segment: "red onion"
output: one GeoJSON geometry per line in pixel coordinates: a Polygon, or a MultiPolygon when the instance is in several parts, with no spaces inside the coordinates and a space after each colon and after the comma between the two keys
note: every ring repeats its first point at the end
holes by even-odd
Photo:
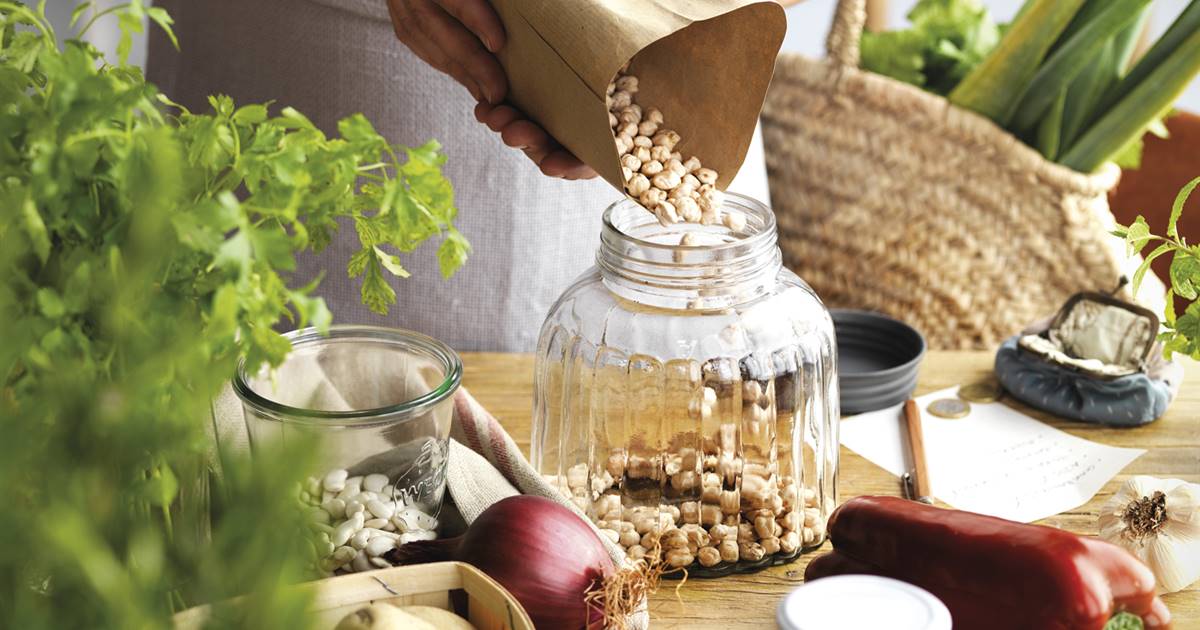
{"type": "Polygon", "coordinates": [[[483,511],[462,536],[443,540],[410,542],[395,550],[391,557],[401,564],[456,560],[475,566],[504,586],[520,602],[538,629],[573,630],[604,627],[604,611],[588,605],[585,599],[590,592],[601,589],[616,570],[604,545],[588,524],[569,509],[546,498],[522,495],[503,499],[483,511]]]}

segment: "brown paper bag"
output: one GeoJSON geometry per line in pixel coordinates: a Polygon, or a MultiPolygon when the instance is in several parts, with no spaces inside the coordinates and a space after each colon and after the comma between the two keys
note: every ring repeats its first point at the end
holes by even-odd
{"type": "Polygon", "coordinates": [[[694,155],[721,175],[717,186],[724,189],[736,174],[745,158],[786,28],[785,12],[777,2],[746,0],[492,0],[507,32],[507,43],[498,56],[510,80],[509,100],[613,185],[623,190],[621,170],[608,117],[605,89],[625,62],[631,62],[630,73],[639,78],[638,103],[662,110],[666,128],[676,130],[684,140],[676,147],[685,157],[694,155]]]}

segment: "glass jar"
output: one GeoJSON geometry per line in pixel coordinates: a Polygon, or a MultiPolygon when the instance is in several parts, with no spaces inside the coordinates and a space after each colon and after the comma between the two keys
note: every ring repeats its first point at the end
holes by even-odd
{"type": "Polygon", "coordinates": [[[430,337],[403,330],[363,326],[332,326],[326,336],[312,327],[285,334],[294,348],[282,364],[272,370],[268,366],[252,376],[240,365],[233,386],[242,403],[252,451],[270,441],[312,437],[318,445],[320,465],[304,490],[314,505],[352,487],[372,491],[386,501],[416,508],[432,516],[439,512],[445,488],[446,460],[454,397],[462,377],[462,364],[457,354],[446,345],[430,337]],[[333,471],[347,471],[335,473],[333,485],[323,480],[333,471]]]}
{"type": "Polygon", "coordinates": [[[754,199],[730,194],[725,207],[745,214],[747,225],[735,234],[723,226],[663,225],[631,199],[617,202],[605,211],[596,266],[584,273],[556,302],[542,328],[538,347],[531,456],[534,466],[635,557],[646,554],[659,538],[668,565],[688,567],[689,575],[722,575],[786,562],[824,542],[826,519],[836,503],[838,397],[834,330],[827,311],[810,287],[782,265],[773,213],[754,199]],[[687,230],[698,244],[679,245],[687,230]]]}

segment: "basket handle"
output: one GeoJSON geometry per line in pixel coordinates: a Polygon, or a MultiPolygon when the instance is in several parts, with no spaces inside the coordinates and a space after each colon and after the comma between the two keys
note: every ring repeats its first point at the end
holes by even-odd
{"type": "Polygon", "coordinates": [[[829,58],[841,66],[846,67],[857,68],[860,61],[860,42],[866,20],[866,0],[839,0],[836,9],[832,25],[826,43],[826,47],[829,58]]]}

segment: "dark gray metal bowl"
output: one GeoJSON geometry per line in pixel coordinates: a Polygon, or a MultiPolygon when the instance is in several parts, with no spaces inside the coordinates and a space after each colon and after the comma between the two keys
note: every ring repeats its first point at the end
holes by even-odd
{"type": "Polygon", "coordinates": [[[919,332],[905,323],[874,312],[853,310],[833,309],[831,313],[837,339],[841,412],[848,415],[877,410],[902,403],[910,397],[916,386],[919,365],[926,349],[926,342],[919,332]]]}

